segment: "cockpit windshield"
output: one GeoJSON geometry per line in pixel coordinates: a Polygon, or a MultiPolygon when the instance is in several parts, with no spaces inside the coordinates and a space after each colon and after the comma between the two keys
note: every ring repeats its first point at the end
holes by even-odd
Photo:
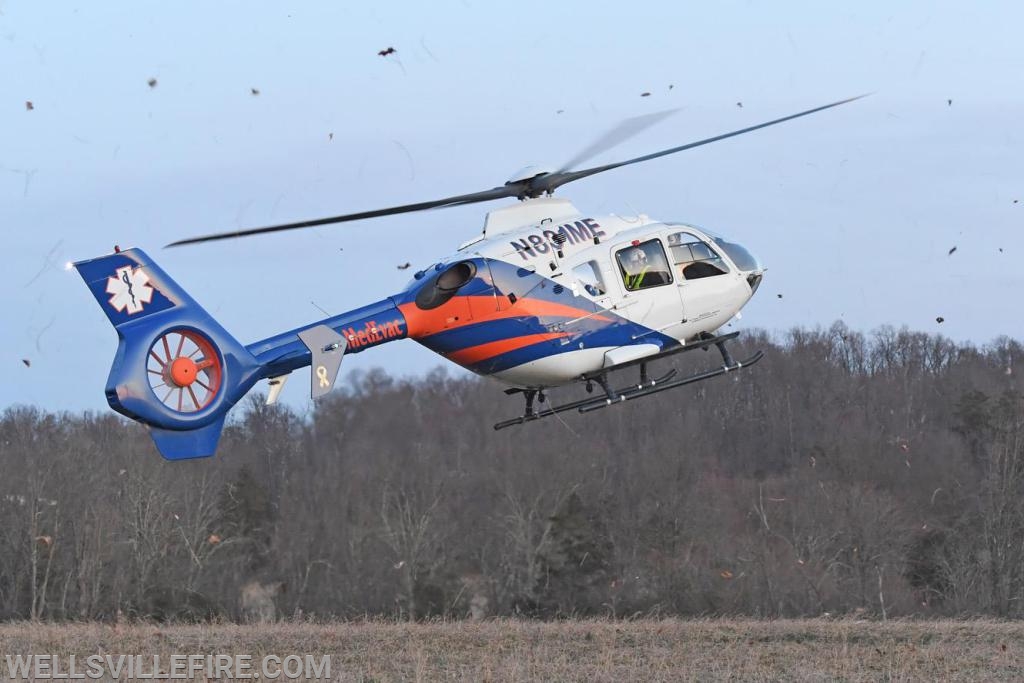
{"type": "Polygon", "coordinates": [[[753,271],[762,269],[757,259],[743,246],[734,242],[730,242],[723,238],[718,236],[713,236],[714,243],[720,247],[729,257],[739,270],[744,271],[753,271]]]}
{"type": "Polygon", "coordinates": [[[697,228],[708,237],[726,253],[739,270],[744,271],[749,271],[764,270],[758,259],[743,246],[726,238],[719,234],[710,230],[701,227],[697,228]]]}

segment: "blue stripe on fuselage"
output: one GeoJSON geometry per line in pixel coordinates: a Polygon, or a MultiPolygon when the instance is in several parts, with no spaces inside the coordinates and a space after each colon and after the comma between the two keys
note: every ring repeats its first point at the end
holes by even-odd
{"type": "Polygon", "coordinates": [[[610,325],[555,340],[542,342],[501,354],[466,367],[479,374],[486,375],[510,369],[519,365],[551,356],[586,348],[613,347],[654,343],[666,349],[679,344],[678,340],[661,333],[652,331],[641,325],[624,320],[619,324],[610,325]]]}

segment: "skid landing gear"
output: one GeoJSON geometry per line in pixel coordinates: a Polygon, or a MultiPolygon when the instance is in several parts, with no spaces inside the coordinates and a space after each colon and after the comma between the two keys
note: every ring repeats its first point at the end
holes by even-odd
{"type": "Polygon", "coordinates": [[[538,411],[533,405],[536,397],[544,404],[545,398],[542,390],[532,389],[519,390],[515,389],[507,390],[508,394],[523,393],[526,401],[525,411],[522,416],[494,424],[496,430],[537,420],[574,409],[581,413],[591,412],[613,405],[715,377],[753,365],[763,357],[763,351],[758,351],[751,357],[739,362],[734,360],[725,344],[739,335],[738,331],[726,335],[716,336],[706,335],[696,342],[667,350],[659,354],[620,365],[615,368],[585,375],[579,379],[585,384],[588,394],[586,398],[556,406],[548,406],[538,411]],[[722,356],[722,366],[713,369],[676,379],[677,371],[673,369],[658,378],[650,378],[648,371],[649,363],[675,354],[700,348],[705,350],[714,345],[722,356]],[[611,374],[635,365],[640,365],[639,381],[617,389],[613,388],[609,380],[611,374]],[[603,392],[594,392],[594,383],[601,388],[603,392]]]}

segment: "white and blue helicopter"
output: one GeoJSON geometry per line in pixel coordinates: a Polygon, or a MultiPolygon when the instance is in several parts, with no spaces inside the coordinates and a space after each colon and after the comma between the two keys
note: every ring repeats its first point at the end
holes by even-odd
{"type": "Polygon", "coordinates": [[[311,365],[311,395],[319,399],[333,388],[343,355],[408,337],[477,374],[497,379],[525,398],[524,414],[494,425],[497,430],[573,410],[585,413],[732,372],[758,362],[761,352],[737,362],[726,347],[739,333],[717,334],[755,294],[766,269],[745,247],[695,226],[638,216],[590,216],[553,192],[564,184],[603,172],[658,158],[812,114],[859,99],[854,97],[749,127],[624,161],[580,170],[568,169],[664,117],[662,113],[625,121],[561,170],[526,168],[503,185],[483,191],[397,207],[185,239],[171,247],[509,198],[519,202],[487,213],[482,234],[462,244],[455,253],[419,271],[403,291],[357,309],[246,345],[240,344],[140,249],[130,249],[74,264],[119,334],[119,347],[105,388],[110,407],[148,426],[160,453],[170,460],[214,455],[228,410],[262,379],[269,381],[268,403],[276,401],[289,374],[311,365]],[[655,377],[648,372],[649,363],[680,353],[714,346],[721,353],[721,365],[681,378],[674,369],[655,377]],[[573,383],[581,383],[588,392],[578,400],[551,406],[545,390],[573,383]],[[638,372],[618,387],[612,375],[633,367],[638,372]]]}

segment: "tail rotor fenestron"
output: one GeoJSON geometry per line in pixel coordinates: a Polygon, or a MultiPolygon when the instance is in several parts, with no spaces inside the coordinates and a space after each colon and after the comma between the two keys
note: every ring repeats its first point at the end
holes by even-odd
{"type": "Polygon", "coordinates": [[[166,407],[179,413],[195,413],[207,407],[218,396],[223,378],[223,364],[213,343],[203,333],[193,330],[179,328],[166,331],[150,346],[147,363],[147,373],[150,387],[158,400],[166,407]]]}

